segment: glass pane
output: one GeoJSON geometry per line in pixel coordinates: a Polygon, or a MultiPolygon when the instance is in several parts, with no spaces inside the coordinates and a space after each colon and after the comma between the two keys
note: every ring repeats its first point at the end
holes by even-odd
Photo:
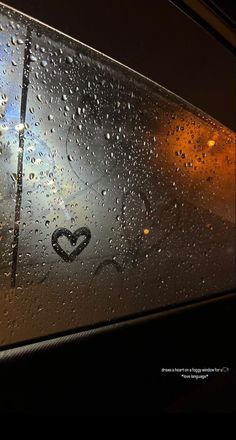
{"type": "Polygon", "coordinates": [[[20,14],[0,5],[0,60],[1,119],[0,124],[0,201],[1,205],[0,218],[0,341],[2,345],[77,328],[83,328],[149,312],[230,290],[235,286],[234,263],[234,215],[235,167],[234,134],[216,121],[163,88],[90,48],[20,14]]]}

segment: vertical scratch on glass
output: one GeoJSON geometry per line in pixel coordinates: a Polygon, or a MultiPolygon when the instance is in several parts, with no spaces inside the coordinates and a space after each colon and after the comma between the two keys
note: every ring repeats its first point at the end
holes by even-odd
{"type": "Polygon", "coordinates": [[[18,152],[17,175],[17,179],[16,202],[15,208],[14,229],[12,247],[13,251],[12,256],[11,285],[14,288],[16,284],[17,262],[18,258],[19,239],[20,219],[22,198],[23,180],[23,169],[24,147],[24,139],[25,121],[27,102],[27,98],[29,82],[30,51],[31,47],[31,32],[28,26],[25,44],[24,57],[22,84],[21,106],[20,113],[20,122],[23,128],[19,132],[19,148],[18,152]]]}

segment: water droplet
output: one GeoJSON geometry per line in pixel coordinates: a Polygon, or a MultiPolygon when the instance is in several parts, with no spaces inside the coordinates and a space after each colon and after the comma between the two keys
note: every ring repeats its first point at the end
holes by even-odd
{"type": "Polygon", "coordinates": [[[106,190],[102,190],[101,193],[104,197],[107,193],[107,191],[106,190]]]}
{"type": "Polygon", "coordinates": [[[73,58],[69,56],[67,56],[66,59],[67,63],[72,64],[73,62],[73,58]]]}
{"type": "Polygon", "coordinates": [[[37,61],[37,57],[35,57],[35,56],[31,54],[30,57],[29,57],[31,62],[36,62],[37,61]]]}

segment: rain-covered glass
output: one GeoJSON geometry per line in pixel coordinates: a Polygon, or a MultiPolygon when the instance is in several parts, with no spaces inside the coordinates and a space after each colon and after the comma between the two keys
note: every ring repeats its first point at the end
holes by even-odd
{"type": "Polygon", "coordinates": [[[234,258],[235,254],[235,215],[234,211],[235,189],[235,165],[234,134],[227,128],[165,89],[96,51],[0,4],[0,344],[4,345],[67,330],[83,328],[161,309],[230,290],[235,286],[234,258]]]}

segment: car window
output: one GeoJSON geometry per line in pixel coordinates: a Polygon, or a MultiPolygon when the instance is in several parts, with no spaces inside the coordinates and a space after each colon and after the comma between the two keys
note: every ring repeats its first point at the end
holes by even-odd
{"type": "Polygon", "coordinates": [[[77,328],[85,328],[159,310],[230,290],[235,286],[234,261],[235,140],[233,132],[204,113],[162,87],[94,50],[0,4],[0,253],[0,343],[4,345],[77,328]]]}

